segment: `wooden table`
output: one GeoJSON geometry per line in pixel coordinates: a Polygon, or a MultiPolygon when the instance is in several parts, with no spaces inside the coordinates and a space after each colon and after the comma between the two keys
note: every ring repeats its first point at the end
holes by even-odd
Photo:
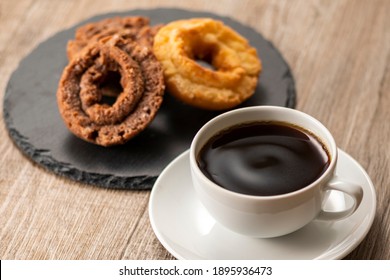
{"type": "MultiPolygon", "coordinates": [[[[0,96],[2,100],[8,79],[20,60],[41,42],[57,32],[73,25],[86,18],[102,13],[140,8],[173,7],[208,11],[233,18],[258,30],[279,49],[289,64],[295,76],[297,93],[297,108],[316,117],[326,125],[334,135],[339,147],[355,158],[366,170],[374,183],[377,194],[377,208],[374,223],[366,238],[347,258],[352,259],[390,259],[390,60],[390,1],[341,0],[337,1],[265,1],[259,0],[227,1],[176,1],[172,0],[128,1],[85,0],[79,1],[19,0],[1,0],[0,5],[0,96]]],[[[4,123],[0,120],[0,259],[173,259],[156,238],[149,223],[148,210],[149,191],[122,191],[108,190],[78,183],[56,176],[33,163],[24,157],[9,138],[4,123]]]]}

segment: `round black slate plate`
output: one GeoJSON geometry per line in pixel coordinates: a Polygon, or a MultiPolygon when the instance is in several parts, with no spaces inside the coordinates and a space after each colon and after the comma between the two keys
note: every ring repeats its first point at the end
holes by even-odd
{"type": "Polygon", "coordinates": [[[162,106],[154,120],[148,128],[125,145],[106,148],[87,143],[77,138],[67,130],[58,112],[56,101],[57,84],[63,69],[67,65],[66,48],[67,41],[73,38],[76,27],[86,23],[100,20],[107,17],[141,15],[150,18],[152,24],[165,23],[179,19],[198,17],[209,17],[223,21],[248,39],[252,46],[256,47],[263,64],[263,70],[255,95],[241,106],[272,105],[295,107],[295,90],[293,77],[287,64],[274,46],[255,31],[229,18],[209,13],[172,9],[153,9],[151,10],[137,10],[99,15],[82,22],[76,26],[58,33],[42,43],[21,61],[9,80],[4,99],[4,119],[10,136],[21,151],[35,162],[58,174],[63,175],[74,180],[108,188],[131,189],[150,189],[158,175],[169,162],[188,148],[195,133],[203,124],[221,112],[210,112],[196,109],[178,102],[167,93],[162,106]]]}

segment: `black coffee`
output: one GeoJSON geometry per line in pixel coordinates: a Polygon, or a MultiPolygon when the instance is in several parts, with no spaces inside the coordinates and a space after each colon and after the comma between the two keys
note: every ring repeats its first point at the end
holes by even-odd
{"type": "Polygon", "coordinates": [[[226,189],[239,193],[260,196],[268,196],[289,193],[302,188],[313,182],[323,174],[329,165],[330,158],[326,149],[316,137],[307,131],[287,123],[269,122],[256,122],[239,125],[225,130],[211,138],[201,150],[198,156],[198,164],[205,175],[214,182],[226,189]]]}

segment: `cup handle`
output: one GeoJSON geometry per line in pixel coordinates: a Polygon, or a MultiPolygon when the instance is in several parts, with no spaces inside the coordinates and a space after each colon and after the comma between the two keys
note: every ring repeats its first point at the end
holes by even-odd
{"type": "Polygon", "coordinates": [[[317,218],[321,220],[336,220],[348,217],[355,212],[355,211],[359,206],[362,200],[363,196],[363,191],[362,187],[356,184],[342,180],[336,177],[334,177],[327,185],[324,189],[324,191],[333,190],[340,191],[350,196],[354,200],[353,206],[344,210],[338,211],[326,211],[322,209],[317,218]]]}

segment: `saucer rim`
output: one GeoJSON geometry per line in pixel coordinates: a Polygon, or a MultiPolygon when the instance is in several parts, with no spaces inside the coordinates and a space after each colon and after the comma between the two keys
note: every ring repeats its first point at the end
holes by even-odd
{"type": "MultiPolygon", "coordinates": [[[[346,247],[333,253],[329,252],[338,246],[334,246],[329,248],[315,258],[313,260],[335,260],[342,259],[354,250],[363,240],[367,235],[372,226],[375,217],[377,201],[375,189],[371,179],[364,168],[349,154],[339,148],[337,148],[339,156],[346,157],[350,161],[352,161],[363,175],[369,186],[364,188],[364,190],[369,192],[369,198],[371,201],[370,206],[365,217],[368,221],[365,227],[360,226],[351,234],[354,236],[353,241],[346,247]],[[325,257],[323,253],[327,253],[325,257]]],[[[189,148],[175,158],[166,166],[158,177],[151,191],[148,208],[149,216],[149,220],[154,233],[159,241],[168,252],[174,257],[179,260],[185,260],[190,259],[183,256],[174,249],[165,238],[163,233],[158,228],[156,219],[154,217],[153,210],[154,202],[156,199],[157,187],[166,175],[175,165],[186,157],[189,157],[189,148]]],[[[202,259],[206,260],[206,258],[199,256],[202,259]]],[[[336,167],[336,173],[337,171],[337,165],[336,167]]],[[[351,240],[351,237],[347,238],[351,240]]],[[[337,244],[343,243],[341,242],[337,244]]]]}

